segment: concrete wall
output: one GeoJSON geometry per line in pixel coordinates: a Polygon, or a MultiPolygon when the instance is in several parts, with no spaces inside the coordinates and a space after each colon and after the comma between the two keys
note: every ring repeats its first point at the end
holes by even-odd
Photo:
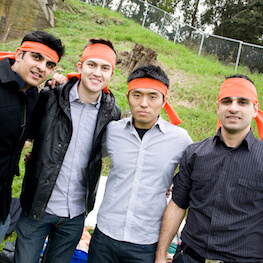
{"type": "Polygon", "coordinates": [[[54,27],[54,21],[53,10],[55,7],[55,0],[0,0],[0,41],[5,43],[6,39],[15,38],[21,38],[27,33],[31,31],[37,30],[41,30],[45,29],[49,27],[54,27]]]}

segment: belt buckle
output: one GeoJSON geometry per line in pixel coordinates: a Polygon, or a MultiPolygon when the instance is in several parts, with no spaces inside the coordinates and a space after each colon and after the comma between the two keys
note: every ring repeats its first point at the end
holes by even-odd
{"type": "Polygon", "coordinates": [[[205,263],[224,263],[224,261],[218,260],[205,259],[205,263]]]}

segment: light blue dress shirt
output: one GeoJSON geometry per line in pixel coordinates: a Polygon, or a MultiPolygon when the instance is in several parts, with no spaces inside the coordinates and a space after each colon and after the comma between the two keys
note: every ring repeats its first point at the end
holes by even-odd
{"type": "Polygon", "coordinates": [[[80,101],[77,88],[78,86],[78,81],[71,89],[69,98],[70,102],[71,114],[73,127],[73,131],[70,143],[66,153],[54,188],[46,209],[47,213],[62,217],[68,217],[73,218],[85,212],[86,185],[85,170],[87,166],[92,147],[92,143],[98,112],[100,107],[101,95],[96,103],[89,103],[85,105],[84,103],[80,101]]]}
{"type": "Polygon", "coordinates": [[[160,117],[152,128],[146,132],[141,140],[137,132],[132,124],[132,117],[117,121],[113,121],[108,125],[104,147],[104,151],[110,156],[111,166],[106,185],[104,197],[97,216],[97,226],[104,234],[116,240],[129,242],[137,244],[152,244],[158,241],[162,217],[167,204],[166,195],[167,188],[171,186],[177,165],[179,164],[183,151],[192,141],[186,130],[167,122],[160,117]]]}

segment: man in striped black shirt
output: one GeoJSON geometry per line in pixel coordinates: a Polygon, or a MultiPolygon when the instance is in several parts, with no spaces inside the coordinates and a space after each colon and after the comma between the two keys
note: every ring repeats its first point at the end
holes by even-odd
{"type": "Polygon", "coordinates": [[[215,136],[193,144],[189,146],[184,153],[180,165],[180,171],[174,179],[174,185],[173,196],[164,214],[155,263],[165,262],[166,251],[184,216],[187,208],[189,208],[186,225],[182,233],[182,244],[178,246],[173,263],[200,262],[236,262],[240,263],[244,262],[255,263],[263,262],[263,164],[262,160],[263,152],[263,142],[254,137],[251,128],[251,119],[255,118],[261,139],[263,138],[262,119],[263,114],[259,109],[255,85],[244,75],[236,75],[228,78],[223,82],[218,95],[217,110],[219,121],[218,130],[215,136]]]}

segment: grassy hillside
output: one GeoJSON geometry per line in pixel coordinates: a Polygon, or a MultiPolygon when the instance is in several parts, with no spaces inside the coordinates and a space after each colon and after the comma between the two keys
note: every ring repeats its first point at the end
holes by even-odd
{"type": "MultiPolygon", "coordinates": [[[[66,55],[62,59],[58,66],[64,74],[71,71],[76,70],[76,64],[79,60],[83,49],[89,37],[99,38],[100,37],[110,39],[114,44],[117,51],[126,50],[130,51],[137,42],[158,52],[158,58],[163,68],[169,76],[171,84],[169,94],[169,102],[173,105],[183,122],[180,126],[188,130],[190,135],[194,141],[201,140],[214,134],[217,125],[216,106],[217,95],[220,86],[225,76],[234,74],[234,67],[225,66],[213,57],[200,57],[193,51],[180,44],[175,44],[166,40],[158,35],[141,27],[133,21],[125,18],[120,14],[97,6],[86,5],[75,0],[65,0],[65,2],[60,1],[58,9],[55,12],[56,27],[47,31],[62,39],[66,47],[66,55]]],[[[114,76],[109,87],[115,95],[117,102],[123,110],[128,109],[128,105],[126,100],[127,84],[126,85],[127,74],[118,64],[114,76]]],[[[250,74],[246,68],[239,67],[239,73],[248,75],[254,81],[258,91],[259,103],[263,102],[262,98],[263,92],[263,74],[250,74]]],[[[4,44],[0,44],[0,49],[15,51],[20,44],[21,39],[17,40],[12,40],[4,44]]],[[[20,190],[22,177],[14,179],[13,195],[18,197],[20,190]]],[[[256,135],[255,122],[253,122],[253,129],[256,135]]],[[[168,118],[163,111],[162,116],[166,119],[168,118]]],[[[23,173],[23,166],[21,161],[22,175],[23,173]]],[[[14,236],[10,238],[13,240],[14,236]]]]}

